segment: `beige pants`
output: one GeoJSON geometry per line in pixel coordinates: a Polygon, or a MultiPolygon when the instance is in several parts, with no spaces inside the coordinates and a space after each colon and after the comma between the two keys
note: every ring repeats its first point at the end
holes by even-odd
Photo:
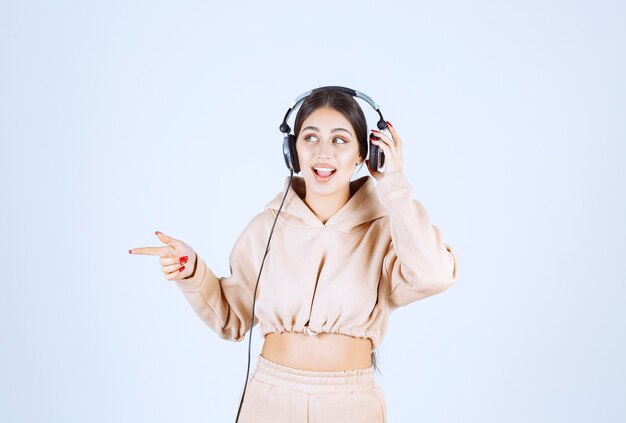
{"type": "Polygon", "coordinates": [[[288,367],[269,361],[259,354],[257,366],[249,379],[238,423],[280,423],[284,422],[295,423],[332,423],[336,422],[381,423],[387,422],[385,397],[381,388],[374,380],[374,367],[355,370],[325,372],[304,370],[288,367]]]}

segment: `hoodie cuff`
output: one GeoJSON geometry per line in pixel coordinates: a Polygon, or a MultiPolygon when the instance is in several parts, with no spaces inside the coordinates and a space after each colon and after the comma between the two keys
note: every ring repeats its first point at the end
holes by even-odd
{"type": "Polygon", "coordinates": [[[384,205],[398,196],[404,194],[411,192],[412,188],[403,171],[398,170],[385,175],[377,182],[377,195],[381,203],[384,205]]]}
{"type": "Polygon", "coordinates": [[[183,279],[174,279],[175,282],[181,290],[186,292],[195,291],[199,289],[203,282],[206,274],[206,263],[196,254],[197,259],[196,268],[193,276],[183,279]]]}

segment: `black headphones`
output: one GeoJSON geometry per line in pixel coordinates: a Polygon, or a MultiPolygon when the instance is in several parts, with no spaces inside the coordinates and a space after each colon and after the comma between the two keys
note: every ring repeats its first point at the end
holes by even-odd
{"type": "MultiPolygon", "coordinates": [[[[381,130],[387,129],[387,125],[381,113],[377,104],[368,96],[353,89],[341,86],[326,86],[313,89],[302,94],[295,99],[290,106],[279,128],[282,133],[286,134],[284,138],[282,149],[285,162],[287,168],[295,173],[300,173],[300,168],[295,144],[296,142],[296,135],[289,133],[291,129],[287,123],[288,118],[296,106],[308,96],[316,91],[325,90],[336,90],[341,91],[364,100],[373,107],[378,114],[380,118],[376,126],[381,130]]],[[[384,153],[380,147],[368,141],[369,148],[368,161],[368,167],[373,171],[378,171],[384,164],[384,153]]]]}

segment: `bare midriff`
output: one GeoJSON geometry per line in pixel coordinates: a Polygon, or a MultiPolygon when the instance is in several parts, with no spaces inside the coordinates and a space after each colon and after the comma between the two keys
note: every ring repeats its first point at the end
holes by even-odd
{"type": "Polygon", "coordinates": [[[303,370],[324,371],[340,371],[369,368],[371,358],[372,344],[370,338],[359,338],[337,333],[323,333],[316,336],[311,336],[305,333],[293,332],[284,332],[280,333],[270,333],[266,335],[261,354],[266,359],[285,366],[303,370]]]}

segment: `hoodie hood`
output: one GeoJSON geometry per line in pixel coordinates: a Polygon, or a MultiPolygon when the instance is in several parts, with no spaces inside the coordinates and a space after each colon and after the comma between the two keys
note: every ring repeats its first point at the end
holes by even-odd
{"type": "MultiPolygon", "coordinates": [[[[347,233],[357,232],[362,225],[389,214],[380,201],[376,193],[376,184],[373,177],[369,175],[364,176],[350,182],[350,190],[354,194],[324,225],[306,204],[303,199],[306,193],[305,181],[303,177],[294,175],[278,218],[284,225],[299,229],[317,229],[325,227],[347,233]]],[[[265,206],[264,210],[270,209],[277,213],[288,186],[291,176],[286,176],[284,183],[284,188],[265,206]]]]}

